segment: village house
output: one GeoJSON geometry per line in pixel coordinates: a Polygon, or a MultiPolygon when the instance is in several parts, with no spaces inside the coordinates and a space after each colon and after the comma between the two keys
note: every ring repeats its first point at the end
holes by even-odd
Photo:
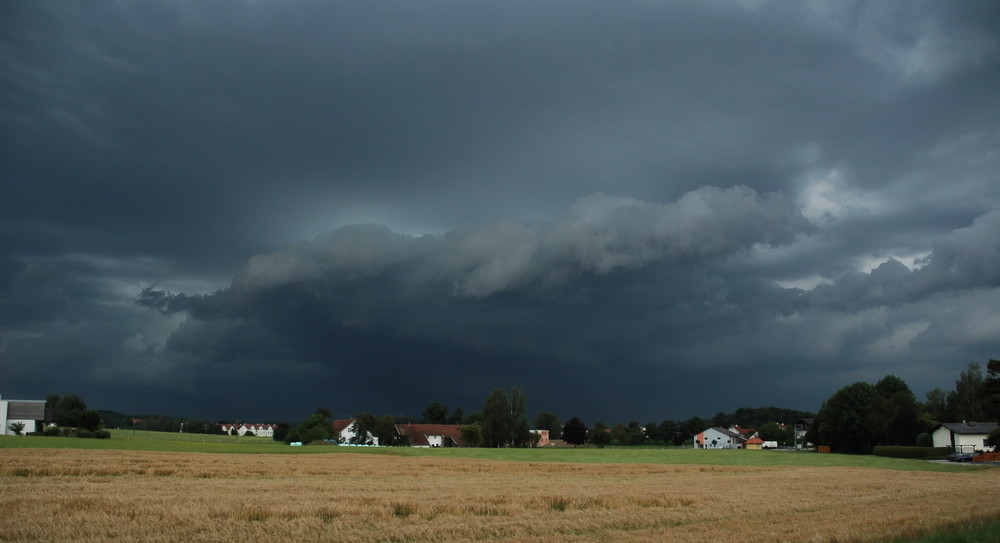
{"type": "Polygon", "coordinates": [[[537,441],[534,446],[540,447],[547,446],[551,444],[550,437],[550,431],[545,429],[537,429],[535,430],[531,430],[531,433],[537,437],[537,441]]]}
{"type": "MultiPolygon", "coordinates": [[[[356,437],[356,429],[355,425],[356,419],[339,419],[335,420],[330,424],[333,432],[333,437],[338,443],[345,444],[349,443],[356,437]]],[[[366,441],[373,445],[379,445],[377,437],[368,432],[366,441]]]]}
{"type": "Polygon", "coordinates": [[[0,435],[16,435],[10,426],[16,424],[23,424],[22,435],[29,433],[40,431],[44,424],[45,416],[45,400],[5,400],[0,397],[0,435]]]}
{"type": "Polygon", "coordinates": [[[398,424],[394,426],[398,434],[407,437],[412,447],[430,448],[443,447],[460,447],[464,445],[461,435],[461,425],[423,424],[398,424]]]}
{"type": "Polygon", "coordinates": [[[803,418],[798,420],[794,424],[794,434],[795,448],[800,449],[812,446],[812,444],[807,442],[805,437],[808,431],[814,423],[815,419],[813,418],[803,418]]]}
{"type": "Polygon", "coordinates": [[[933,446],[938,447],[949,447],[956,452],[992,451],[994,449],[986,445],[986,440],[990,432],[997,427],[998,422],[948,422],[942,423],[932,432],[933,446]]]}
{"type": "Polygon", "coordinates": [[[220,425],[222,432],[228,435],[234,435],[244,436],[248,434],[259,437],[273,437],[274,430],[277,425],[269,424],[251,424],[247,423],[235,424],[226,424],[224,423],[220,425]]]}
{"type": "Polygon", "coordinates": [[[693,441],[693,445],[695,449],[735,449],[742,448],[747,439],[739,434],[722,427],[712,427],[694,436],[693,441]]]}

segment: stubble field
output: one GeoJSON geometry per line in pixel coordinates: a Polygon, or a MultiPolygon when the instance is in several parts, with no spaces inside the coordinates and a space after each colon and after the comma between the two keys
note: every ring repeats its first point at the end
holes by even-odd
{"type": "Polygon", "coordinates": [[[1000,518],[1000,503],[994,496],[1000,485],[1000,469],[948,473],[843,467],[790,467],[510,462],[469,459],[356,454],[252,455],[69,449],[0,449],[0,541],[89,541],[93,542],[170,541],[295,541],[713,541],[726,542],[787,541],[846,542],[885,541],[901,535],[916,535],[979,519],[1000,518]]]}

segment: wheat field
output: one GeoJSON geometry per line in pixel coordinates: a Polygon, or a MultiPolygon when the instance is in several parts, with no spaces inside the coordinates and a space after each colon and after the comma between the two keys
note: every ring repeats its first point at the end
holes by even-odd
{"type": "Polygon", "coordinates": [[[0,541],[184,542],[272,541],[276,542],[567,541],[867,542],[919,534],[978,519],[1000,518],[996,489],[1000,487],[1000,469],[955,473],[908,472],[861,468],[685,466],[681,465],[532,463],[354,454],[281,456],[54,449],[0,449],[0,541]]]}

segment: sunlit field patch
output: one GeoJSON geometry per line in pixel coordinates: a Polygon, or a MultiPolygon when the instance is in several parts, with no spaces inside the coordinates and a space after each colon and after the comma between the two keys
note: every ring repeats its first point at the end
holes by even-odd
{"type": "Polygon", "coordinates": [[[0,541],[319,541],[883,541],[930,532],[953,523],[1000,517],[1000,502],[991,498],[1000,484],[1000,469],[947,473],[844,467],[797,467],[552,463],[360,454],[255,455],[63,449],[0,449],[0,541]]]}

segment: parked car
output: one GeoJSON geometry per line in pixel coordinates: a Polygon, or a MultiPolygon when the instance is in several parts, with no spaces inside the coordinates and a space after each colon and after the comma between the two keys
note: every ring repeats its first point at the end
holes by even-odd
{"type": "Polygon", "coordinates": [[[972,462],[973,454],[969,453],[956,452],[948,455],[947,460],[954,462],[972,462]]]}

